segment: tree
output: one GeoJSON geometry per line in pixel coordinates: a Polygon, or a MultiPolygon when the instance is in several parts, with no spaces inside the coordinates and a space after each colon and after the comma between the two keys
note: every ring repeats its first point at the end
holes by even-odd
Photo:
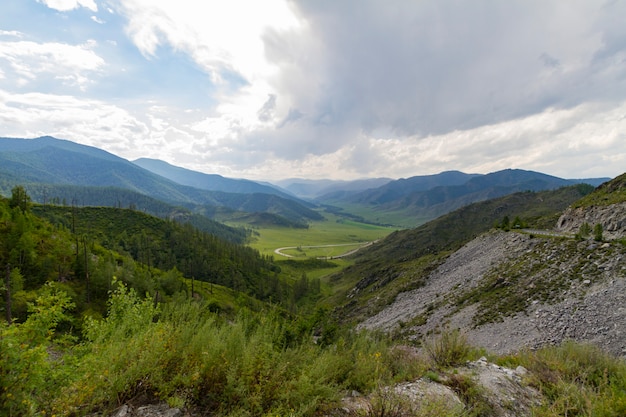
{"type": "Polygon", "coordinates": [[[594,228],[594,240],[598,241],[602,241],[603,239],[603,229],[602,224],[596,224],[594,228]]]}
{"type": "Polygon", "coordinates": [[[580,227],[579,230],[579,234],[581,238],[585,238],[588,237],[591,232],[591,227],[587,222],[583,222],[580,227]]]}
{"type": "Polygon", "coordinates": [[[8,205],[12,208],[19,207],[22,212],[26,212],[30,210],[31,199],[24,188],[25,187],[19,186],[15,186],[12,190],[12,195],[8,205]]]}

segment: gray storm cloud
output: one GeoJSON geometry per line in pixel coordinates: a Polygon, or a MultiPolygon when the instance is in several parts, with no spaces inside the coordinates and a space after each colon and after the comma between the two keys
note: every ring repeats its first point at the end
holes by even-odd
{"type": "MultiPolygon", "coordinates": [[[[548,108],[569,108],[587,101],[612,100],[626,92],[625,75],[626,25],[617,24],[616,16],[626,16],[626,2],[550,1],[465,2],[453,1],[335,1],[293,1],[294,11],[307,23],[307,30],[300,33],[276,34],[266,36],[266,55],[281,67],[281,77],[275,81],[279,99],[288,97],[292,110],[303,114],[310,127],[351,125],[365,132],[388,129],[401,136],[440,134],[523,117],[541,112],[548,108]]],[[[330,138],[337,148],[353,138],[330,138]]]]}

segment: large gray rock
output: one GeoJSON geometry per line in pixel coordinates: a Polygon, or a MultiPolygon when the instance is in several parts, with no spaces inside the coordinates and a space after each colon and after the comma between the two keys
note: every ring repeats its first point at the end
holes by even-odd
{"type": "Polygon", "coordinates": [[[601,224],[603,228],[603,237],[606,239],[620,239],[626,237],[626,202],[604,206],[597,206],[573,208],[566,209],[557,222],[557,230],[561,232],[574,233],[578,233],[582,224],[586,222],[593,228],[596,224],[601,224]]]}

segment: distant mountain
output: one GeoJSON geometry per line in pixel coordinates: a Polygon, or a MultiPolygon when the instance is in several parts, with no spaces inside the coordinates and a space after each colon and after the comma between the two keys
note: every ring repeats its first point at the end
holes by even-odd
{"type": "Polygon", "coordinates": [[[419,176],[393,181],[381,187],[346,196],[331,195],[326,199],[319,199],[326,204],[354,207],[360,205],[377,214],[390,216],[419,219],[424,222],[472,203],[499,197],[522,191],[534,191],[551,190],[561,187],[580,183],[597,184],[604,179],[586,180],[568,180],[537,172],[517,169],[507,169],[487,174],[467,174],[456,171],[443,172],[435,175],[419,176]]]}
{"type": "Polygon", "coordinates": [[[284,198],[293,199],[293,196],[280,191],[276,188],[249,180],[243,179],[235,179],[227,178],[217,174],[208,174],[195,171],[172,165],[164,161],[146,158],[140,158],[131,162],[149,171],[182,185],[190,186],[196,188],[211,191],[219,191],[232,193],[247,194],[261,193],[277,195],[284,198]]]}
{"type": "MultiPolygon", "coordinates": [[[[49,137],[31,139],[0,138],[0,192],[7,196],[14,185],[23,185],[28,189],[40,189],[43,198],[51,199],[56,197],[67,200],[68,205],[72,200],[87,201],[94,205],[109,205],[105,202],[126,200],[129,196],[115,197],[115,190],[128,190],[171,204],[190,208],[200,205],[226,206],[238,210],[244,209],[251,212],[270,210],[273,214],[287,216],[290,220],[299,222],[320,219],[320,215],[309,207],[305,207],[308,203],[293,201],[293,197],[286,198],[272,194],[243,194],[209,191],[180,184],[149,171],[124,159],[99,149],[49,137]],[[95,193],[90,187],[106,187],[106,193],[95,193]],[[67,195],[67,186],[74,186],[70,190],[71,196],[67,195]]],[[[139,205],[137,209],[145,209],[139,205]]]]}
{"type": "Polygon", "coordinates": [[[468,174],[457,171],[447,171],[438,174],[422,176],[416,176],[405,179],[399,179],[388,183],[378,188],[364,191],[349,198],[350,201],[355,203],[375,205],[388,204],[412,193],[424,191],[441,186],[452,186],[464,184],[471,179],[479,176],[479,174],[468,174]]]}
{"type": "Polygon", "coordinates": [[[392,179],[386,178],[373,178],[369,179],[363,179],[350,181],[332,180],[325,179],[321,180],[293,179],[289,179],[277,181],[277,185],[301,198],[315,200],[319,199],[324,200],[324,195],[335,194],[343,196],[350,195],[360,191],[373,188],[377,188],[392,181],[392,179]]]}

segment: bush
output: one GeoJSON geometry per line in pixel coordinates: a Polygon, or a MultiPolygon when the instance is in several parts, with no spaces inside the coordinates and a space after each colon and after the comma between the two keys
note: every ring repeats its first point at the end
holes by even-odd
{"type": "Polygon", "coordinates": [[[424,341],[423,345],[430,358],[438,367],[445,368],[464,363],[468,359],[471,349],[467,341],[466,337],[457,330],[450,331],[446,330],[440,335],[424,341]]]}
{"type": "Polygon", "coordinates": [[[65,312],[73,306],[68,296],[51,283],[44,286],[40,294],[29,307],[30,315],[24,323],[10,325],[0,322],[0,351],[2,355],[0,362],[0,415],[17,416],[26,416],[37,415],[40,410],[46,407],[58,394],[59,388],[66,381],[68,369],[62,368],[59,362],[51,360],[48,352],[54,347],[53,340],[56,327],[62,322],[69,319],[65,312]]]}
{"type": "Polygon", "coordinates": [[[558,347],[547,347],[535,352],[525,352],[519,355],[519,363],[531,371],[530,383],[540,390],[549,400],[546,404],[536,410],[536,415],[549,416],[626,416],[626,363],[602,351],[595,346],[571,342],[567,342],[558,347]]]}

